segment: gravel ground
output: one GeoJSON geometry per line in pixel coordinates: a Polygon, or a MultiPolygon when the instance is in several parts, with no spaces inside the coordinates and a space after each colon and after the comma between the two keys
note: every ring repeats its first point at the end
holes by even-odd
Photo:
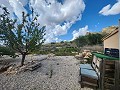
{"type": "MultiPolygon", "coordinates": [[[[46,55],[42,56],[41,55],[39,56],[33,56],[35,57],[30,56],[26,57],[26,63],[29,60],[41,60],[41,64],[42,64],[42,66],[36,70],[32,71],[20,72],[22,73],[11,75],[5,75],[4,73],[0,74],[0,90],[92,90],[88,88],[84,88],[82,89],[80,88],[80,84],[78,83],[79,67],[79,60],[77,60],[72,56],[56,56],[45,59],[47,60],[43,60],[40,59],[43,58],[47,57],[46,55]]],[[[21,58],[16,58],[13,63],[21,63],[17,61],[17,60],[21,58]]]]}

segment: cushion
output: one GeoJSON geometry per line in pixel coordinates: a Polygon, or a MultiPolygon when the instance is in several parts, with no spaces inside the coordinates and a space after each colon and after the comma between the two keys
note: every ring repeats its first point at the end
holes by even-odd
{"type": "Polygon", "coordinates": [[[82,75],[83,75],[87,77],[94,78],[92,79],[97,79],[98,81],[98,77],[95,71],[93,70],[84,69],[80,69],[81,71],[80,70],[81,74],[82,75]]]}
{"type": "Polygon", "coordinates": [[[92,66],[90,65],[92,64],[80,64],[80,68],[83,69],[89,69],[93,70],[92,66]]]}

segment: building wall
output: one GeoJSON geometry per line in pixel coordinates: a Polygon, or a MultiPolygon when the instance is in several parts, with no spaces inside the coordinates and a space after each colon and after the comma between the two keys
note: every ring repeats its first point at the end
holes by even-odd
{"type": "Polygon", "coordinates": [[[104,48],[114,48],[119,49],[119,36],[117,32],[116,34],[115,34],[107,39],[105,40],[104,41],[104,48]]]}

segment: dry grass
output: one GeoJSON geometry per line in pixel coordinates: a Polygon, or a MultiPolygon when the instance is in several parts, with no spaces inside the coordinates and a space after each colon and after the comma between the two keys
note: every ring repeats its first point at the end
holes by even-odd
{"type": "Polygon", "coordinates": [[[92,46],[85,46],[81,48],[81,53],[83,50],[87,50],[94,51],[103,52],[104,51],[104,47],[99,45],[94,45],[92,46]]]}

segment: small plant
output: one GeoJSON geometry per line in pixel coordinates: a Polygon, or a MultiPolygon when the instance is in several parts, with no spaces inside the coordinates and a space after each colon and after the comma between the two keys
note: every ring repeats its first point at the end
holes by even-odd
{"type": "Polygon", "coordinates": [[[0,47],[0,56],[7,55],[14,58],[18,56],[19,55],[16,55],[14,50],[13,50],[8,47],[2,47],[4,46],[0,47]]]}

